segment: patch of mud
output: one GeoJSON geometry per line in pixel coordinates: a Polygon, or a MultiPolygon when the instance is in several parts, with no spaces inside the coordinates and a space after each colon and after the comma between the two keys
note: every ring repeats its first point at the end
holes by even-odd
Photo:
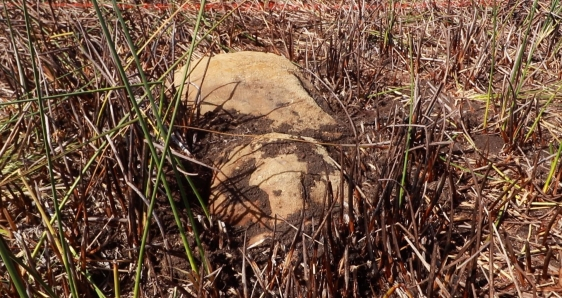
{"type": "Polygon", "coordinates": [[[504,140],[498,135],[493,135],[482,134],[478,135],[474,135],[473,139],[477,148],[483,152],[493,155],[498,155],[502,150],[505,144],[504,140]]]}

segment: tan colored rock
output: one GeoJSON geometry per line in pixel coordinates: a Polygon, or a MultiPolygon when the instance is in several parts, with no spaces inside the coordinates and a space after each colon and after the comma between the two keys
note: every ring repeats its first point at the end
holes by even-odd
{"type": "MultiPolygon", "coordinates": [[[[184,89],[184,93],[191,104],[195,103],[200,89],[200,110],[202,115],[210,111],[221,112],[226,112],[230,115],[235,114],[250,115],[255,119],[270,120],[271,125],[260,125],[253,133],[278,132],[299,135],[319,137],[313,133],[321,132],[320,137],[332,138],[340,135],[333,130],[338,124],[330,115],[323,111],[303,87],[300,80],[296,75],[300,70],[288,60],[275,54],[256,52],[237,52],[239,53],[220,54],[211,58],[205,57],[191,64],[193,70],[184,89]]],[[[178,87],[182,82],[185,72],[185,67],[175,73],[174,84],[178,87]]],[[[245,121],[253,121],[246,118],[245,121]]]]}
{"type": "MultiPolygon", "coordinates": [[[[277,231],[281,231],[283,223],[281,219],[285,219],[298,227],[301,211],[305,207],[307,217],[320,216],[329,179],[336,189],[340,182],[339,172],[335,164],[328,156],[326,149],[319,145],[314,144],[314,140],[310,138],[300,138],[283,134],[272,133],[253,140],[249,143],[236,147],[225,154],[225,163],[219,166],[221,172],[217,174],[212,183],[210,203],[211,213],[219,219],[231,225],[241,228],[249,228],[250,245],[257,243],[271,235],[274,223],[273,217],[278,216],[277,231]]],[[[316,218],[316,224],[322,219],[316,218]]]]}
{"type": "MultiPolygon", "coordinates": [[[[315,142],[310,136],[320,140],[332,140],[341,136],[339,123],[321,108],[305,89],[299,77],[299,68],[286,59],[276,55],[257,52],[240,52],[206,57],[192,63],[190,73],[183,94],[190,104],[198,108],[202,115],[208,114],[210,122],[219,125],[226,123],[227,128],[243,134],[264,135],[253,139],[231,139],[228,148],[213,148],[222,153],[223,162],[213,165],[221,170],[212,180],[210,206],[213,216],[237,228],[247,229],[250,245],[258,243],[266,237],[271,236],[275,224],[278,237],[292,230],[284,220],[298,227],[302,209],[307,221],[316,216],[316,223],[320,223],[329,180],[335,186],[340,185],[340,175],[335,164],[328,156],[326,149],[315,142]]],[[[179,88],[187,71],[185,67],[175,73],[174,84],[179,88]]]]}

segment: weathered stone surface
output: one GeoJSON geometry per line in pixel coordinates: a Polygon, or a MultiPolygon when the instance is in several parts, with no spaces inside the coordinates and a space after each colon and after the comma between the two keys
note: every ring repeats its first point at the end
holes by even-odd
{"type": "MultiPolygon", "coordinates": [[[[212,111],[219,112],[225,112],[231,115],[236,114],[249,115],[258,120],[270,120],[271,125],[258,125],[252,133],[262,133],[275,132],[317,137],[316,133],[321,132],[320,137],[331,138],[341,135],[333,130],[338,124],[330,115],[323,111],[303,87],[299,79],[295,74],[300,70],[285,58],[273,54],[257,52],[239,52],[217,55],[211,58],[205,57],[191,64],[192,71],[183,91],[190,103],[200,102],[200,110],[202,114],[212,111]]],[[[185,72],[185,67],[176,73],[174,80],[175,85],[179,86],[182,82],[185,72]]],[[[253,121],[246,118],[245,121],[253,121]]]]}
{"type": "MultiPolygon", "coordinates": [[[[291,225],[298,226],[303,215],[306,222],[317,216],[316,223],[320,221],[329,180],[336,188],[340,183],[340,176],[336,165],[329,157],[325,148],[317,144],[314,139],[331,141],[342,136],[340,126],[336,120],[322,109],[303,86],[299,75],[299,69],[288,60],[276,55],[257,52],[240,52],[231,54],[223,54],[193,62],[183,95],[193,107],[198,107],[201,114],[205,115],[211,129],[218,124],[221,130],[232,130],[236,133],[261,135],[252,139],[237,139],[213,144],[213,152],[221,152],[210,157],[220,171],[213,177],[209,205],[213,216],[239,229],[247,229],[250,245],[258,243],[272,234],[274,227],[277,232],[276,239],[293,236],[291,225]]],[[[182,83],[186,71],[185,67],[175,74],[174,83],[178,88],[182,83]]]]}
{"type": "Polygon", "coordinates": [[[306,217],[319,216],[322,212],[322,208],[329,179],[332,185],[338,186],[340,181],[339,172],[335,164],[329,157],[325,148],[315,144],[312,138],[301,138],[283,134],[272,133],[253,140],[245,145],[239,146],[226,152],[224,157],[225,163],[219,166],[221,172],[216,175],[212,184],[210,205],[212,214],[229,224],[242,228],[249,228],[250,244],[256,243],[271,235],[274,223],[273,218],[277,215],[277,231],[283,232],[283,219],[289,220],[293,225],[298,225],[301,212],[304,208],[306,217]]]}

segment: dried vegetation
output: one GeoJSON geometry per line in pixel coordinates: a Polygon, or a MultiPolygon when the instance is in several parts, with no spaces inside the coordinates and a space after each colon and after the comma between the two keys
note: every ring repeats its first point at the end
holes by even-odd
{"type": "Polygon", "coordinates": [[[85,296],[204,297],[238,296],[247,297],[358,297],[522,297],[562,292],[560,244],[560,167],[562,110],[560,2],[556,1],[511,1],[507,3],[413,2],[357,3],[346,7],[332,1],[317,4],[268,2],[267,8],[252,0],[238,7],[227,1],[210,3],[196,32],[197,5],[173,3],[121,6],[123,24],[111,3],[99,3],[104,23],[90,4],[15,1],[1,3],[0,66],[0,227],[2,256],[0,294],[17,297],[17,283],[31,296],[67,297],[73,292],[85,296]],[[310,230],[297,229],[291,244],[275,240],[261,248],[245,248],[242,233],[208,220],[194,193],[187,184],[204,185],[204,178],[187,181],[179,169],[198,174],[199,166],[171,154],[159,172],[165,126],[172,127],[172,148],[183,154],[198,148],[191,140],[199,119],[187,116],[191,109],[174,100],[174,91],[165,86],[178,63],[184,63],[194,32],[198,43],[193,56],[248,50],[278,53],[301,65],[318,91],[353,129],[356,147],[340,147],[342,172],[351,183],[349,190],[334,186],[326,201],[326,215],[310,230]],[[127,31],[139,56],[138,65],[127,42],[127,31]],[[147,138],[160,145],[152,152],[147,138]],[[111,39],[104,32],[101,23],[108,25],[111,39]],[[111,57],[113,47],[121,62],[111,57]],[[147,94],[158,100],[151,106],[147,94]],[[345,202],[341,193],[351,194],[345,202]]]}

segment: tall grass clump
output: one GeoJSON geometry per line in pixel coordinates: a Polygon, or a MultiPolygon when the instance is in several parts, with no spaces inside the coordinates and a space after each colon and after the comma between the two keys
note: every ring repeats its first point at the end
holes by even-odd
{"type": "MultiPolygon", "coordinates": [[[[183,174],[191,166],[172,153],[170,146],[182,146],[175,123],[183,108],[180,96],[168,96],[165,83],[178,64],[187,62],[212,27],[203,25],[205,1],[201,2],[199,11],[177,24],[178,12],[186,13],[183,6],[170,6],[169,11],[161,11],[162,19],[142,7],[128,6],[125,11],[115,0],[108,5],[93,1],[91,7],[37,5],[20,1],[3,4],[4,29],[8,42],[2,50],[10,56],[3,68],[3,80],[14,92],[2,104],[1,190],[3,218],[9,225],[3,228],[0,250],[6,273],[1,291],[4,295],[66,297],[91,296],[118,296],[128,293],[146,296],[150,284],[165,275],[179,276],[169,254],[181,246],[189,265],[182,273],[195,284],[202,284],[210,269],[199,235],[198,222],[192,212],[193,203],[208,214],[194,182],[183,174]],[[190,39],[188,51],[175,53],[161,43],[173,41],[178,29],[190,39]],[[177,229],[181,242],[170,243],[168,232],[177,229]],[[170,208],[174,220],[164,222],[161,217],[165,208],[170,208]]],[[[166,291],[163,287],[156,290],[162,294],[166,291]]]]}

